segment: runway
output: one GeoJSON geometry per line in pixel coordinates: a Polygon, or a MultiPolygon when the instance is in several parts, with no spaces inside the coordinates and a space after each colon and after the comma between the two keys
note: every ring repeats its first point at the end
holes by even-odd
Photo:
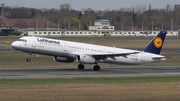
{"type": "Polygon", "coordinates": [[[13,68],[7,69],[0,69],[0,78],[3,79],[14,78],[12,79],[25,78],[74,78],[93,77],[119,77],[138,76],[180,76],[180,66],[125,66],[120,68],[116,67],[117,68],[102,67],[100,71],[95,71],[91,68],[86,68],[83,70],[79,70],[76,68],[35,68],[31,69],[23,68],[11,69],[13,68]]]}

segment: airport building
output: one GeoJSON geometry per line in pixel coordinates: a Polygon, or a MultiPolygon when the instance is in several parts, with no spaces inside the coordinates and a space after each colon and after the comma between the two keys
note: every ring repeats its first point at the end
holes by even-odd
{"type": "MultiPolygon", "coordinates": [[[[38,27],[39,29],[42,28],[46,27],[48,23],[48,27],[51,28],[57,28],[58,25],[57,24],[52,22],[52,21],[45,19],[19,19],[21,18],[17,19],[13,19],[4,17],[2,18],[2,16],[0,16],[0,19],[4,19],[3,20],[3,27],[6,28],[16,28],[23,29],[36,28],[38,27]]],[[[0,23],[2,23],[2,20],[0,20],[0,23]]]]}
{"type": "Polygon", "coordinates": [[[179,10],[180,10],[180,4],[176,4],[175,6],[174,4],[174,9],[179,10]]]}
{"type": "Polygon", "coordinates": [[[114,31],[114,26],[111,26],[109,21],[109,17],[107,16],[97,16],[96,19],[95,23],[94,21],[94,26],[89,26],[89,30],[94,32],[95,34],[96,32],[98,33],[101,32],[99,33],[106,34],[111,34],[109,33],[114,31]]]}

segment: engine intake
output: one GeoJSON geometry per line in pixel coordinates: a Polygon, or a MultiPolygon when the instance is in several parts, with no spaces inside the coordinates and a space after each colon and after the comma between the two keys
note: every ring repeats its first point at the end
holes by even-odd
{"type": "Polygon", "coordinates": [[[84,55],[78,55],[77,57],[77,61],[81,63],[90,64],[95,64],[96,62],[96,61],[92,56],[84,55]]]}

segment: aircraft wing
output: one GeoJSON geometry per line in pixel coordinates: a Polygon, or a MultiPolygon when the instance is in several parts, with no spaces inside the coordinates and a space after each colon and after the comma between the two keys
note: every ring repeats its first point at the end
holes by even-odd
{"type": "MultiPolygon", "coordinates": [[[[131,52],[117,53],[103,53],[105,54],[101,53],[97,53],[91,54],[94,58],[98,60],[103,59],[110,57],[114,57],[121,56],[126,57],[127,55],[139,53],[139,52],[134,51],[136,52],[131,52]]],[[[89,53],[89,55],[90,55],[90,54],[89,53]]]]}
{"type": "Polygon", "coordinates": [[[77,55],[81,54],[91,56],[95,58],[96,60],[105,59],[109,57],[112,57],[110,58],[120,56],[126,57],[127,55],[139,53],[141,52],[137,51],[130,51],[132,52],[128,52],[114,53],[84,53],[80,52],[82,53],[76,52],[71,52],[71,54],[76,54],[77,55]]]}

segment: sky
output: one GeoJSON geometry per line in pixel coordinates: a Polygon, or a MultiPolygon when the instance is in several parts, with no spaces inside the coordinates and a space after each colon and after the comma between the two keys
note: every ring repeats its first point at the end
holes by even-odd
{"type": "Polygon", "coordinates": [[[129,8],[135,6],[133,7],[140,5],[145,5],[148,9],[149,4],[151,4],[151,6],[154,10],[155,9],[165,8],[167,4],[173,5],[172,6],[173,8],[174,4],[180,4],[180,0],[0,0],[0,4],[5,4],[5,6],[16,7],[21,7],[36,8],[38,9],[45,8],[49,9],[54,8],[59,9],[61,4],[67,3],[71,5],[71,8],[77,10],[81,10],[85,8],[91,8],[93,10],[103,10],[107,9],[112,10],[119,10],[121,8],[129,8]]]}

